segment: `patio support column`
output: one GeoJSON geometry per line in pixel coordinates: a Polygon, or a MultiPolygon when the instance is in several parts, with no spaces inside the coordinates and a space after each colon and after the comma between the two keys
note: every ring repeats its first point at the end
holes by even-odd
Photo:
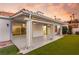
{"type": "Polygon", "coordinates": [[[55,24],[53,22],[53,35],[52,35],[54,39],[55,33],[55,24]]]}
{"type": "Polygon", "coordinates": [[[10,21],[10,40],[12,40],[12,21],[10,21]]]}
{"type": "Polygon", "coordinates": [[[60,25],[60,35],[62,35],[62,25],[60,25]]]}
{"type": "Polygon", "coordinates": [[[53,29],[53,24],[51,24],[51,38],[53,38],[53,34],[54,30],[53,29]]]}
{"type": "Polygon", "coordinates": [[[26,36],[27,43],[27,47],[28,49],[31,45],[32,41],[32,23],[31,16],[29,16],[29,18],[26,23],[26,29],[27,27],[26,32],[27,33],[26,36]]]}

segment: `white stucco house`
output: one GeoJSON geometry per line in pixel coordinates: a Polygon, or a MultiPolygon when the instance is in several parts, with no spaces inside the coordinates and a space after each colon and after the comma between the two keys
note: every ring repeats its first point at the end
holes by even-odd
{"type": "Polygon", "coordinates": [[[18,49],[19,49],[20,53],[25,53],[37,48],[38,48],[48,43],[56,40],[62,37],[62,23],[55,20],[53,20],[53,19],[43,15],[44,14],[41,14],[37,12],[36,13],[28,10],[23,9],[14,14],[10,13],[0,13],[0,42],[6,41],[10,41],[9,40],[13,42],[14,46],[15,44],[18,49]]]}

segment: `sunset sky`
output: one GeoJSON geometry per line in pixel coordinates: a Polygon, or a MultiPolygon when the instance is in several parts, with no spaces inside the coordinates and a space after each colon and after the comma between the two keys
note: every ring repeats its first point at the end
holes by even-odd
{"type": "Polygon", "coordinates": [[[42,11],[44,14],[45,15],[49,17],[54,18],[54,16],[57,16],[57,18],[61,18],[61,20],[65,21],[70,20],[70,16],[73,12],[75,14],[75,18],[78,18],[79,19],[78,15],[79,17],[79,4],[70,4],[72,3],[68,4],[70,3],[66,4],[64,4],[60,3],[62,4],[52,3],[47,3],[49,4],[43,3],[40,4],[36,3],[37,4],[29,3],[31,4],[27,3],[14,3],[16,4],[11,3],[7,4],[9,3],[4,4],[2,2],[0,5],[0,11],[13,12],[14,13],[18,11],[23,8],[36,12],[34,11],[42,11]]]}

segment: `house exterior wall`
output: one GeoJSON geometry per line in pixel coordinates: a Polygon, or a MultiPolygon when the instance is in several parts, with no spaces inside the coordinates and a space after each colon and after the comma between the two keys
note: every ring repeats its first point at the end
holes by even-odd
{"type": "Polygon", "coordinates": [[[0,42],[6,41],[10,40],[10,21],[9,20],[1,19],[0,20],[0,42]]]}
{"type": "Polygon", "coordinates": [[[32,27],[33,29],[33,37],[34,37],[47,36],[47,37],[52,34],[53,34],[53,30],[52,25],[50,25],[48,26],[47,24],[45,29],[44,25],[45,26],[44,24],[37,23],[32,25],[34,26],[32,27]],[[46,29],[46,30],[46,34],[44,30],[46,29]]]}
{"type": "Polygon", "coordinates": [[[77,32],[79,32],[79,28],[72,28],[73,35],[74,34],[77,32]]]}
{"type": "Polygon", "coordinates": [[[32,25],[33,27],[32,26],[33,30],[33,37],[37,37],[45,35],[43,34],[42,25],[43,24],[36,23],[32,25]]]}

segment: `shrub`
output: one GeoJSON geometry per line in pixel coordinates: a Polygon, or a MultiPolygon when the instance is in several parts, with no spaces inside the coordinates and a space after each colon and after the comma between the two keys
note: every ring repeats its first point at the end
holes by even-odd
{"type": "Polygon", "coordinates": [[[65,26],[63,26],[62,31],[63,34],[67,34],[68,30],[69,29],[65,26]]]}
{"type": "Polygon", "coordinates": [[[79,35],[79,31],[78,30],[75,34],[79,35]]]}

